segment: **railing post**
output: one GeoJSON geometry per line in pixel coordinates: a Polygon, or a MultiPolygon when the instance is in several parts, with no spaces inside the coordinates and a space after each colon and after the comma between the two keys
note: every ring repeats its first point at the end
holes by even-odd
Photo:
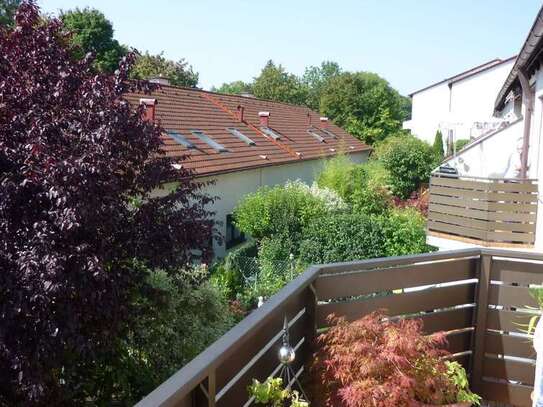
{"type": "Polygon", "coordinates": [[[209,375],[208,378],[208,407],[215,407],[216,403],[216,374],[215,370],[212,370],[209,375]]]}
{"type": "Polygon", "coordinates": [[[477,295],[475,327],[472,357],[472,370],[471,375],[473,391],[480,392],[482,388],[482,380],[483,364],[485,351],[484,347],[485,343],[486,326],[488,311],[488,293],[489,291],[492,256],[488,255],[482,254],[479,261],[478,290],[477,295]]]}
{"type": "Polygon", "coordinates": [[[306,322],[306,328],[305,339],[307,342],[307,351],[306,360],[311,357],[313,350],[313,345],[316,338],[317,329],[316,322],[316,317],[317,303],[318,299],[316,290],[313,283],[309,285],[306,303],[306,313],[307,317],[306,322]]]}

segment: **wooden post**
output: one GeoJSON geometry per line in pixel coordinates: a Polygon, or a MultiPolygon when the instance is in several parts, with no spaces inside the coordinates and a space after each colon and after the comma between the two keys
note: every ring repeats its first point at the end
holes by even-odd
{"type": "Polygon", "coordinates": [[[317,293],[314,284],[310,284],[307,290],[306,313],[307,317],[306,322],[307,326],[306,327],[305,339],[307,342],[307,352],[305,360],[310,360],[313,350],[313,346],[316,336],[317,331],[316,322],[316,318],[317,300],[318,302],[317,293]]]}
{"type": "Polygon", "coordinates": [[[209,373],[208,380],[208,407],[215,407],[216,403],[216,375],[215,370],[213,370],[209,373]]]}
{"type": "Polygon", "coordinates": [[[478,291],[477,296],[474,341],[472,357],[473,358],[471,375],[473,391],[479,393],[482,389],[482,380],[483,364],[485,351],[484,347],[486,331],[486,322],[488,311],[488,296],[490,281],[490,277],[492,258],[490,255],[481,255],[479,271],[478,291]]]}

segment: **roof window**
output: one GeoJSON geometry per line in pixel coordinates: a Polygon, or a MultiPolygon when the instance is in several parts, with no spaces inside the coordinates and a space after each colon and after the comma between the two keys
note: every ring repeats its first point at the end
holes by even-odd
{"type": "Polygon", "coordinates": [[[308,129],[307,132],[309,134],[318,140],[319,142],[324,143],[326,142],[324,138],[320,135],[318,134],[316,130],[312,129],[308,129]]]}
{"type": "Polygon", "coordinates": [[[321,128],[320,131],[329,136],[335,139],[338,137],[331,131],[327,129],[323,128],[321,128]]]}
{"type": "Polygon", "coordinates": [[[234,136],[245,143],[252,146],[256,145],[256,143],[251,139],[239,131],[237,128],[230,127],[226,129],[234,136]]]}
{"type": "Polygon", "coordinates": [[[275,140],[279,140],[281,139],[281,135],[275,131],[268,127],[260,127],[260,129],[263,133],[272,138],[275,140]]]}
{"type": "Polygon", "coordinates": [[[188,140],[182,135],[178,132],[169,130],[171,131],[167,131],[167,134],[172,138],[178,143],[189,149],[191,149],[195,148],[194,144],[188,140]]]}
{"type": "Polygon", "coordinates": [[[209,146],[216,151],[220,153],[223,152],[228,152],[228,149],[224,147],[224,146],[217,142],[207,135],[202,131],[198,130],[191,130],[191,133],[209,146]]]}

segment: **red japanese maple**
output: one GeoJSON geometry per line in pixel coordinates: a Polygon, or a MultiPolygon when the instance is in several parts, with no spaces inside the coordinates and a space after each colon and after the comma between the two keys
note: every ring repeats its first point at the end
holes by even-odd
{"type": "Polygon", "coordinates": [[[315,356],[312,371],[321,391],[315,395],[321,405],[328,407],[383,407],[418,406],[422,403],[437,405],[455,402],[457,391],[446,375],[446,365],[442,357],[448,353],[441,348],[446,343],[443,333],[426,336],[422,333],[422,321],[414,319],[392,321],[379,312],[375,312],[349,324],[344,318],[328,317],[332,327],[318,338],[319,348],[315,356]]]}

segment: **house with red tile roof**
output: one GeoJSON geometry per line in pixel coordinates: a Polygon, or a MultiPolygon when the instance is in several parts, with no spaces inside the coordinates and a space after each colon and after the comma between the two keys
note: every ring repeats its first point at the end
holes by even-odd
{"type": "Polygon", "coordinates": [[[315,112],[305,107],[248,97],[222,94],[161,84],[160,88],[149,94],[127,94],[126,99],[134,105],[145,104],[147,118],[159,122],[166,132],[163,136],[164,148],[167,155],[173,157],[189,156],[179,164],[194,170],[200,181],[215,180],[207,189],[208,194],[218,197],[213,206],[224,242],[215,246],[216,256],[223,256],[228,248],[242,241],[244,237],[233,227],[231,213],[241,198],[263,186],[272,186],[298,179],[311,184],[326,159],[341,152],[346,154],[355,162],[364,162],[367,158],[371,148],[315,112]]]}

